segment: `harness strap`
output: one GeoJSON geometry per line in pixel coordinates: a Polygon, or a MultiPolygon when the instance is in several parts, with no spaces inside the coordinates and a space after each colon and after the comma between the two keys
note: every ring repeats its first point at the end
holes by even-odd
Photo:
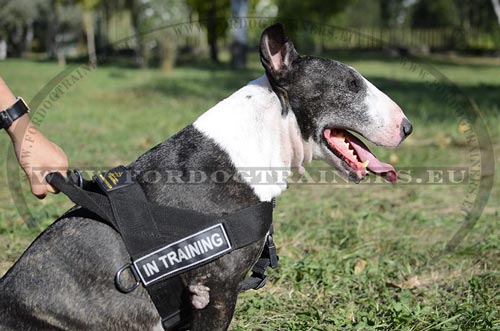
{"type": "MultiPolygon", "coordinates": [[[[132,259],[141,256],[144,249],[143,240],[149,237],[151,232],[157,234],[159,230],[152,216],[146,196],[140,186],[135,182],[128,183],[126,191],[122,189],[110,190],[102,190],[106,195],[84,190],[66,180],[61,176],[55,175],[46,180],[70,197],[72,201],[79,205],[95,211],[105,223],[112,226],[121,236],[132,259]],[[134,197],[130,206],[124,208],[122,201],[128,201],[130,196],[134,197]],[[112,210],[112,215],[109,214],[108,210],[112,210]]],[[[168,330],[182,322],[182,320],[188,320],[191,312],[185,287],[179,275],[147,287],[145,287],[161,318],[163,327],[168,330]]],[[[137,286],[125,290],[120,282],[119,276],[115,278],[117,288],[123,292],[129,292],[137,286]]],[[[75,210],[72,214],[65,216],[76,216],[83,211],[85,214],[86,208],[75,210]]],[[[92,188],[87,183],[87,189],[92,188]]]]}
{"type": "MultiPolygon", "coordinates": [[[[142,231],[144,222],[139,218],[139,223],[137,231],[133,237],[136,242],[138,238],[146,240],[149,246],[160,248],[171,238],[177,239],[185,237],[204,229],[208,226],[222,223],[231,238],[233,248],[240,248],[248,245],[266,236],[272,223],[272,203],[264,202],[242,209],[230,214],[220,216],[204,214],[194,211],[153,204],[148,201],[137,201],[124,192],[121,196],[114,196],[114,210],[127,210],[127,220],[139,210],[148,209],[153,219],[168,223],[168,227],[159,228],[157,234],[150,231],[142,231]],[[189,225],[185,223],[186,219],[190,219],[189,225]],[[259,220],[262,222],[252,222],[248,220],[259,220]]],[[[117,232],[121,233],[120,225],[116,221],[113,214],[109,212],[113,209],[107,197],[95,189],[82,189],[58,173],[47,174],[47,182],[54,186],[69,197],[74,203],[87,209],[96,214],[105,222],[114,228],[117,232]]],[[[140,188],[139,184],[135,184],[140,188]]]]}
{"type": "MultiPolygon", "coordinates": [[[[83,207],[80,212],[87,209],[120,233],[134,264],[127,264],[120,272],[129,267],[136,278],[140,275],[142,281],[162,319],[163,326],[167,330],[190,318],[191,312],[187,290],[179,275],[189,269],[184,269],[150,280],[145,280],[137,265],[137,261],[147,258],[156,252],[174,245],[165,246],[165,243],[176,242],[182,238],[194,237],[193,232],[204,231],[217,227],[230,238],[229,250],[240,248],[252,243],[267,235],[272,223],[272,204],[266,202],[246,208],[231,214],[219,216],[202,214],[194,211],[155,205],[148,201],[140,185],[129,177],[130,173],[125,167],[121,166],[94,177],[95,184],[83,183],[81,177],[76,180],[70,176],[66,179],[57,173],[47,175],[47,181],[64,193],[75,203],[83,207]],[[159,226],[160,222],[166,222],[167,227],[159,226]],[[186,223],[187,218],[192,222],[186,223]]],[[[249,288],[261,288],[265,283],[264,270],[269,265],[276,265],[271,262],[276,255],[271,233],[267,239],[263,257],[255,264],[252,277],[264,277],[264,281],[259,286],[253,285],[249,288]],[[273,250],[274,254],[265,253],[273,250]]],[[[117,287],[124,292],[128,292],[138,287],[136,285],[124,291],[117,276],[117,287]]],[[[209,256],[200,262],[207,263],[221,256],[209,256]]],[[[195,267],[202,265],[198,262],[195,267]]],[[[227,249],[221,252],[225,254],[227,249]]]]}
{"type": "Polygon", "coordinates": [[[277,268],[279,259],[273,239],[273,235],[274,231],[272,224],[269,233],[266,239],[266,242],[263,250],[258,260],[254,265],[252,269],[252,274],[247,278],[240,284],[240,293],[252,289],[257,290],[265,286],[267,282],[267,277],[265,274],[266,269],[270,267],[273,269],[277,268]]]}
{"type": "MultiPolygon", "coordinates": [[[[114,219],[118,226],[122,237],[129,253],[134,260],[142,256],[147,250],[148,245],[142,241],[150,239],[152,234],[160,234],[158,225],[154,220],[149,203],[141,187],[136,181],[132,181],[118,188],[108,189],[104,184],[106,179],[100,173],[97,182],[107,197],[113,213],[114,219]],[[127,201],[130,197],[134,198],[133,204],[124,206],[122,201],[127,201]]],[[[164,329],[168,330],[182,322],[183,319],[187,320],[191,314],[191,308],[186,299],[187,293],[181,277],[178,275],[171,278],[167,278],[161,282],[145,287],[160,316],[164,329]]],[[[125,168],[119,170],[126,171],[125,168]]]]}
{"type": "MultiPolygon", "coordinates": [[[[190,320],[192,310],[189,301],[189,295],[179,275],[171,278],[165,279],[151,286],[145,287],[161,318],[162,323],[164,330],[173,330],[171,328],[183,326],[186,322],[190,320]]],[[[73,208],[60,218],[82,217],[100,221],[108,225],[112,225],[112,223],[96,214],[85,208],[73,208]]],[[[118,290],[124,293],[129,293],[136,289],[140,282],[130,287],[126,287],[121,283],[120,276],[120,271],[130,268],[131,264],[127,264],[119,270],[115,278],[115,284],[118,290]]],[[[134,277],[138,279],[133,270],[132,271],[134,277]]]]}

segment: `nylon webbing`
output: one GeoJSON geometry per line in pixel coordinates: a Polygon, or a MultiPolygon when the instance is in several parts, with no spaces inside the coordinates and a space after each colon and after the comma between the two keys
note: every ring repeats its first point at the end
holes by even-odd
{"type": "Polygon", "coordinates": [[[265,245],[260,257],[257,261],[252,268],[252,274],[247,278],[240,284],[240,293],[252,289],[257,290],[261,288],[266,285],[267,281],[267,277],[265,274],[266,269],[270,267],[274,269],[278,266],[278,260],[279,260],[274,243],[273,238],[273,226],[271,225],[270,231],[266,239],[265,245]]]}
{"type": "MultiPolygon", "coordinates": [[[[242,209],[230,214],[220,216],[216,215],[203,214],[195,211],[153,204],[148,201],[138,201],[124,194],[114,198],[115,206],[126,209],[141,209],[148,208],[152,217],[158,225],[164,224],[164,226],[159,226],[157,234],[149,231],[139,231],[139,233],[150,246],[161,247],[169,240],[174,241],[218,223],[222,223],[230,235],[233,248],[240,248],[248,245],[266,236],[272,223],[272,203],[264,202],[242,209]],[[186,220],[191,220],[187,225],[186,220]]],[[[47,181],[66,195],[76,204],[88,209],[99,216],[120,233],[120,228],[111,212],[112,208],[107,197],[103,194],[80,188],[73,183],[67,180],[59,172],[47,175],[47,181]]]]}
{"type": "MultiPolygon", "coordinates": [[[[232,245],[232,250],[240,248],[259,240],[267,235],[272,223],[272,204],[265,202],[243,209],[231,214],[219,216],[202,214],[194,211],[156,205],[149,202],[139,184],[133,181],[122,188],[110,190],[99,190],[96,185],[86,185],[84,190],[69,179],[65,179],[59,172],[47,175],[47,182],[66,194],[73,202],[90,211],[121,234],[132,260],[140,258],[146,254],[177,240],[184,238],[215,224],[223,224],[232,245]]],[[[191,312],[187,290],[177,273],[145,286],[161,317],[166,330],[189,318],[191,312]]],[[[252,279],[257,273],[263,275],[265,268],[271,264],[269,257],[263,257],[269,249],[269,243],[273,241],[271,235],[266,242],[263,256],[254,266],[252,279]]],[[[252,289],[258,285],[247,284],[252,289]]]]}

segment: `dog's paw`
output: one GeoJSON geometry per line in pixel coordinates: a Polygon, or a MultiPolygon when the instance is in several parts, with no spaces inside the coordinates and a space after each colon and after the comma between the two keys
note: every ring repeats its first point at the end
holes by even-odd
{"type": "Polygon", "coordinates": [[[196,309],[202,309],[206,307],[208,305],[209,301],[209,293],[210,289],[203,285],[199,284],[197,285],[191,285],[189,286],[189,290],[191,293],[191,300],[192,306],[196,309]]]}

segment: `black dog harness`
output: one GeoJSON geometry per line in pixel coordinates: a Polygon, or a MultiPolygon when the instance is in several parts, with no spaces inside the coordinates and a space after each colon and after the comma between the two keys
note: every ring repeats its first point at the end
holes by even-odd
{"type": "Polygon", "coordinates": [[[85,181],[79,171],[69,172],[67,179],[57,173],[49,174],[46,181],[64,193],[75,203],[83,208],[73,209],[62,217],[81,216],[101,221],[115,229],[120,234],[131,257],[131,262],[126,264],[118,270],[115,276],[115,282],[117,289],[127,294],[137,288],[141,283],[147,290],[161,317],[164,329],[169,330],[175,327],[181,327],[188,322],[191,315],[191,307],[188,293],[179,275],[216,259],[232,251],[246,246],[267,236],[265,246],[261,256],[252,269],[252,275],[240,285],[242,291],[262,288],[266,282],[265,269],[270,266],[276,268],[278,260],[272,236],[272,215],[273,203],[265,202],[222,216],[204,214],[198,212],[153,204],[148,201],[141,187],[134,179],[131,172],[122,165],[94,177],[92,181],[85,181]],[[135,284],[123,284],[122,275],[128,268],[136,280],[135,284]]]}

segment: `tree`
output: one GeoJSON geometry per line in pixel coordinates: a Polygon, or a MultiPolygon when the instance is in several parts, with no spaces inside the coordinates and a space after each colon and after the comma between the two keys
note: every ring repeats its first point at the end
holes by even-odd
{"type": "Polygon", "coordinates": [[[226,21],[219,19],[227,16],[229,14],[230,4],[230,0],[186,0],[187,4],[194,10],[197,12],[201,24],[205,26],[207,30],[207,38],[210,50],[210,57],[212,61],[217,63],[219,62],[218,51],[218,39],[226,34],[227,28],[228,26],[226,21]]]}
{"type": "Polygon", "coordinates": [[[279,16],[286,18],[288,17],[298,19],[305,19],[319,21],[326,19],[343,10],[349,4],[349,0],[333,0],[329,1],[319,0],[311,0],[307,1],[299,0],[277,0],[277,4],[279,9],[279,16]]]}
{"type": "MultiPolygon", "coordinates": [[[[276,0],[276,3],[279,9],[278,14],[279,18],[285,22],[287,28],[287,32],[296,45],[303,39],[300,39],[298,33],[299,24],[304,21],[321,22],[328,22],[331,17],[345,9],[349,4],[349,0],[331,0],[327,1],[321,0],[276,0]]],[[[310,42],[311,36],[309,34],[304,36],[306,40],[310,42]]]]}
{"type": "MultiPolygon", "coordinates": [[[[232,36],[231,53],[231,64],[234,69],[241,69],[246,67],[247,58],[246,55],[248,44],[247,38],[248,30],[246,24],[236,24],[236,27],[233,27],[231,32],[232,36]]],[[[246,18],[248,15],[248,0],[231,0],[231,9],[233,18],[246,18]]]]}
{"type": "Polygon", "coordinates": [[[380,22],[381,27],[386,28],[394,28],[402,24],[401,19],[404,18],[404,11],[405,7],[404,4],[404,0],[380,0],[379,4],[380,6],[380,22]]]}
{"type": "Polygon", "coordinates": [[[141,14],[143,11],[140,0],[126,0],[125,5],[129,11],[131,16],[131,20],[134,37],[135,45],[135,61],[137,66],[146,68],[147,64],[145,52],[145,48],[141,32],[141,14]]]}
{"type": "Polygon", "coordinates": [[[100,0],[79,0],[79,4],[81,5],[82,9],[82,15],[84,28],[86,36],[89,61],[92,66],[97,66],[97,58],[95,42],[94,21],[93,13],[98,4],[99,4],[100,0]]]}
{"type": "Polygon", "coordinates": [[[10,53],[15,56],[20,56],[26,51],[30,51],[34,33],[33,25],[36,20],[40,19],[42,8],[48,4],[41,0],[0,0],[0,37],[5,37],[9,46],[10,53]]]}
{"type": "Polygon", "coordinates": [[[161,0],[152,0],[146,1],[128,0],[136,3],[136,12],[133,14],[134,27],[138,51],[141,55],[142,66],[147,66],[151,55],[156,55],[159,60],[160,66],[165,73],[169,73],[173,68],[175,64],[177,51],[177,37],[172,29],[165,27],[173,23],[183,22],[188,13],[188,8],[183,0],[171,0],[167,1],[161,0]]]}
{"type": "Polygon", "coordinates": [[[411,26],[415,28],[428,28],[449,27],[453,27],[458,25],[459,14],[457,8],[452,0],[421,0],[415,3],[411,17],[411,26]]]}
{"type": "Polygon", "coordinates": [[[60,24],[59,9],[59,4],[57,0],[51,0],[50,3],[49,11],[47,12],[47,16],[51,24],[48,25],[47,34],[47,51],[49,58],[57,58],[60,65],[66,65],[66,60],[64,54],[60,47],[59,42],[58,33],[60,24]]]}
{"type": "Polygon", "coordinates": [[[496,14],[499,26],[500,28],[500,0],[491,0],[491,2],[493,6],[495,14],[496,14]]]}

